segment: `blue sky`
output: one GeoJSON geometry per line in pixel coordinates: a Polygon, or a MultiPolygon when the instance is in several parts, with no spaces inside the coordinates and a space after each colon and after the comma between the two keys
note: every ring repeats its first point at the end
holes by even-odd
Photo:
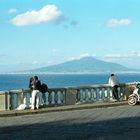
{"type": "Polygon", "coordinates": [[[75,59],[77,59],[88,56],[92,56],[98,59],[111,62],[115,62],[131,68],[136,68],[140,69],[140,62],[139,64],[140,54],[140,7],[139,9],[140,1],[138,0],[11,0],[1,0],[0,3],[0,66],[0,72],[5,71],[9,71],[26,70],[56,64],[75,59]]]}

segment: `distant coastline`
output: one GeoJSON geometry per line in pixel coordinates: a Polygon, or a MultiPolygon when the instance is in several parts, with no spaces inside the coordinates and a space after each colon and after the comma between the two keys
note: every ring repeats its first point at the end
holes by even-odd
{"type": "Polygon", "coordinates": [[[121,74],[140,74],[140,70],[136,70],[138,71],[101,71],[87,72],[89,71],[85,72],[87,71],[83,72],[33,72],[29,71],[23,72],[24,71],[20,72],[22,71],[18,72],[0,72],[0,75],[11,74],[11,75],[14,74],[18,74],[16,75],[21,74],[30,74],[28,75],[32,74],[30,75],[35,74],[49,74],[49,75],[53,74],[57,74],[60,75],[58,74],[62,75],[60,74],[65,75],[65,74],[68,75],[74,75],[78,74],[76,75],[81,74],[79,75],[86,74],[108,74],[112,73],[121,74]]]}

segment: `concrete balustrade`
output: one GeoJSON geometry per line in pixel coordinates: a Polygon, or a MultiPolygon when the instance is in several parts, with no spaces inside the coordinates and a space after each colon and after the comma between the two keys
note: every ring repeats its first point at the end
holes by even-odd
{"type": "MultiPolygon", "coordinates": [[[[46,96],[40,96],[40,100],[44,106],[48,107],[53,106],[71,105],[78,104],[88,103],[101,102],[109,102],[112,98],[113,100],[112,88],[107,84],[101,84],[103,85],[84,86],[75,87],[55,88],[50,88],[44,95],[46,96]]],[[[22,89],[23,90],[16,90],[4,91],[0,91],[0,110],[12,110],[16,109],[19,105],[24,104],[26,104],[27,108],[30,108],[31,100],[31,94],[30,90],[26,90],[22,89]]],[[[120,87],[118,88],[119,96],[122,100],[126,100],[128,95],[132,93],[135,87],[138,82],[134,82],[130,83],[120,84],[120,87]]]]}

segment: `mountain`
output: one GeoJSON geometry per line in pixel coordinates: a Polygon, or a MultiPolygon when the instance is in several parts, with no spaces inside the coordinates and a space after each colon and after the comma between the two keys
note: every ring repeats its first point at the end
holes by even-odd
{"type": "Polygon", "coordinates": [[[76,72],[95,72],[112,71],[125,71],[130,70],[124,66],[123,66],[119,64],[108,62],[107,62],[93,58],[94,57],[86,57],[84,58],[80,58],[82,59],[69,61],[63,63],[51,66],[44,67],[32,70],[32,72],[48,72],[59,73],[76,72]]]}

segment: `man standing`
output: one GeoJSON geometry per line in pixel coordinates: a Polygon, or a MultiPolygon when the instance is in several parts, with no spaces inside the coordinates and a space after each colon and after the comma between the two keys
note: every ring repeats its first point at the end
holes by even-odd
{"type": "Polygon", "coordinates": [[[119,83],[117,77],[113,74],[111,74],[108,82],[111,86],[113,89],[113,95],[116,100],[119,101],[118,91],[119,83]]]}
{"type": "Polygon", "coordinates": [[[39,81],[37,76],[34,76],[32,79],[31,83],[32,91],[32,95],[31,108],[33,111],[36,107],[36,109],[39,109],[39,98],[40,94],[39,96],[40,92],[41,84],[40,79],[39,81]],[[36,101],[36,105],[35,103],[36,101]]]}

